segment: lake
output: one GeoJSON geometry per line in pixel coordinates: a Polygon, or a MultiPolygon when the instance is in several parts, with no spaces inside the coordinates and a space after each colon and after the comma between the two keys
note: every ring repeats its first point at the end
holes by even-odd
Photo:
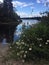
{"type": "MultiPolygon", "coordinates": [[[[19,39],[20,36],[22,31],[22,26],[24,23],[27,28],[31,25],[33,25],[37,23],[38,21],[39,20],[27,19],[22,19],[22,23],[17,26],[16,29],[14,33],[14,39],[13,37],[14,42],[19,39]]],[[[6,39],[3,39],[2,44],[7,44],[6,41],[6,39]]]]}
{"type": "Polygon", "coordinates": [[[19,36],[21,33],[22,29],[22,25],[25,24],[27,28],[27,26],[29,27],[29,25],[36,24],[38,21],[39,20],[27,19],[22,19],[22,23],[17,26],[14,34],[14,40],[15,42],[18,38],[19,40],[19,36]],[[28,25],[27,25],[27,24],[28,24],[28,25]]]}

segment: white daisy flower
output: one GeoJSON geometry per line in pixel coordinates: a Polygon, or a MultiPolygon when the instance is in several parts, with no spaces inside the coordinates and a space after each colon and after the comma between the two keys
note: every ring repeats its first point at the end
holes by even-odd
{"type": "Polygon", "coordinates": [[[27,53],[27,51],[24,52],[27,53]]]}
{"type": "Polygon", "coordinates": [[[16,42],[16,44],[19,44],[19,42],[16,42]]]}
{"type": "Polygon", "coordinates": [[[24,53],[23,49],[20,53],[24,53]]]}
{"type": "Polygon", "coordinates": [[[26,58],[26,54],[25,53],[24,58],[26,58]]]}
{"type": "Polygon", "coordinates": [[[22,42],[20,43],[24,44],[26,43],[22,42]]]}
{"type": "Polygon", "coordinates": [[[33,48],[29,48],[30,52],[32,49],[33,48]]]}
{"type": "Polygon", "coordinates": [[[37,38],[37,40],[42,40],[42,38],[37,38]]]}
{"type": "Polygon", "coordinates": [[[49,43],[46,42],[45,44],[47,45],[49,43]]]}
{"type": "Polygon", "coordinates": [[[49,42],[49,40],[46,41],[49,42]]]}
{"type": "Polygon", "coordinates": [[[12,48],[11,45],[10,48],[12,48]]]}
{"type": "Polygon", "coordinates": [[[22,36],[25,37],[25,35],[22,36]]]}
{"type": "Polygon", "coordinates": [[[18,56],[21,54],[17,53],[18,56]]]}
{"type": "Polygon", "coordinates": [[[43,44],[38,45],[41,47],[42,45],[43,44]]]}
{"type": "Polygon", "coordinates": [[[23,58],[22,62],[24,63],[25,61],[23,58]]]}

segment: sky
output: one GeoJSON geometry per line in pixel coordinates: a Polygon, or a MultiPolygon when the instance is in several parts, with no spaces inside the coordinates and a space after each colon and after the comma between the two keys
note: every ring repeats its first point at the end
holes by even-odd
{"type": "MultiPolygon", "coordinates": [[[[21,17],[30,17],[41,16],[40,13],[41,12],[43,12],[49,9],[49,0],[14,0],[12,1],[15,12],[21,17]]],[[[3,2],[3,0],[0,0],[0,2],[3,2]]]]}

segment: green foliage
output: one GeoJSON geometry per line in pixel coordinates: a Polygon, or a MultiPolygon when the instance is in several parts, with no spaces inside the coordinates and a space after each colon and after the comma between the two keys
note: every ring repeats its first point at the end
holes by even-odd
{"type": "Polygon", "coordinates": [[[13,6],[11,2],[13,1],[11,0],[3,0],[5,1],[1,4],[0,5],[0,22],[2,23],[6,23],[11,22],[9,23],[13,22],[11,23],[18,23],[15,25],[18,25],[21,21],[20,16],[16,15],[18,14],[14,12],[16,11],[13,10],[13,6]],[[7,2],[8,2],[8,3],[7,4],[7,2]],[[10,4],[10,5],[9,6],[9,4],[10,4]]]}
{"type": "Polygon", "coordinates": [[[42,23],[48,26],[49,26],[49,12],[47,11],[42,14],[47,16],[42,16],[41,21],[42,23]]]}
{"type": "MultiPolygon", "coordinates": [[[[37,23],[36,26],[28,29],[24,30],[20,38],[21,39],[15,42],[17,43],[15,43],[11,46],[10,47],[12,53],[12,57],[14,57],[16,59],[21,59],[24,63],[24,61],[35,60],[33,61],[38,60],[39,60],[43,59],[41,60],[45,59],[49,60],[49,28],[46,24],[43,24],[42,20],[40,23],[39,21],[38,25],[37,23]]],[[[43,19],[44,22],[46,20],[44,19],[43,19]]],[[[47,15],[46,19],[48,17],[47,15]]],[[[48,21],[49,19],[47,20],[48,21]]],[[[46,23],[48,22],[46,22],[45,22],[46,23]]]]}
{"type": "MultiPolygon", "coordinates": [[[[3,39],[5,37],[7,41],[8,42],[13,42],[14,31],[15,31],[17,25],[22,22],[20,18],[20,16],[16,15],[18,14],[14,12],[16,11],[13,10],[12,0],[4,0],[3,3],[0,4],[0,38],[3,39]],[[4,37],[4,35],[5,35],[5,36],[4,37]],[[10,40],[11,40],[12,41],[10,41],[10,40]]],[[[2,41],[1,39],[0,43],[2,41]]]]}

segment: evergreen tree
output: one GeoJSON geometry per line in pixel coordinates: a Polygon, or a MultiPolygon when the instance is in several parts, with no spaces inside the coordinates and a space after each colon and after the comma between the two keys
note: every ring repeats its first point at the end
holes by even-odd
{"type": "Polygon", "coordinates": [[[12,40],[13,40],[13,38],[14,32],[16,27],[21,21],[20,17],[15,13],[13,9],[12,0],[4,0],[0,7],[0,35],[7,38],[7,41],[12,40]]]}
{"type": "Polygon", "coordinates": [[[13,1],[11,0],[4,0],[3,6],[4,14],[7,15],[9,14],[9,17],[13,11],[13,7],[11,2],[13,1]]]}

